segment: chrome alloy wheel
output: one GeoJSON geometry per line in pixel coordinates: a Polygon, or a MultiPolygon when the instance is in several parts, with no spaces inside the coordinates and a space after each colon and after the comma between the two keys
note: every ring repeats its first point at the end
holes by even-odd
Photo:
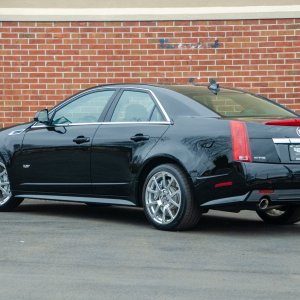
{"type": "Polygon", "coordinates": [[[10,184],[6,167],[3,163],[0,162],[0,206],[6,203],[11,197],[12,196],[11,191],[10,184]]]}
{"type": "Polygon", "coordinates": [[[153,175],[148,182],[147,187],[146,185],[145,200],[146,208],[152,220],[160,224],[168,224],[172,222],[177,216],[179,212],[182,203],[181,196],[181,191],[180,186],[178,182],[174,176],[170,173],[165,171],[161,171],[153,175]]]}

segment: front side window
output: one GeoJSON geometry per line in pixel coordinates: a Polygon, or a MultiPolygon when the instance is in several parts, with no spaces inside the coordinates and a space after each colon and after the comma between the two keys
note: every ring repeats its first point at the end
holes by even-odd
{"type": "Polygon", "coordinates": [[[56,112],[52,120],[52,124],[59,124],[82,123],[89,123],[98,122],[99,118],[105,107],[108,102],[114,93],[114,90],[100,91],[94,92],[87,94],[72,102],[63,107],[56,112]]]}
{"type": "Polygon", "coordinates": [[[145,92],[133,91],[124,91],[122,94],[114,111],[111,120],[113,122],[137,122],[158,121],[162,121],[163,118],[155,103],[149,94],[145,92]]]}

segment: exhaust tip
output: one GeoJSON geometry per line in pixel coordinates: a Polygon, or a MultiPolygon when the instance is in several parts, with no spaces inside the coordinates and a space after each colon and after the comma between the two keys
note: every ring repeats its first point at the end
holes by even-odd
{"type": "Polygon", "coordinates": [[[259,201],[258,207],[262,210],[266,210],[269,206],[269,199],[267,198],[261,198],[260,203],[259,201]]]}

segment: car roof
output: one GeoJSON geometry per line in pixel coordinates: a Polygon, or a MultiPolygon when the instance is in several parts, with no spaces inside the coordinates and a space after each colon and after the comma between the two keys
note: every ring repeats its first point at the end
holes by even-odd
{"type": "MultiPolygon", "coordinates": [[[[151,90],[156,89],[168,89],[177,91],[182,88],[191,89],[197,88],[197,91],[200,91],[204,93],[211,93],[208,89],[208,85],[188,84],[185,85],[181,84],[155,84],[135,83],[118,83],[114,84],[105,84],[92,87],[86,90],[103,87],[102,88],[108,87],[106,88],[134,88],[134,87],[138,88],[151,89],[151,90]]],[[[234,92],[241,93],[248,93],[246,91],[234,88],[228,87],[222,87],[222,91],[234,92]]]]}

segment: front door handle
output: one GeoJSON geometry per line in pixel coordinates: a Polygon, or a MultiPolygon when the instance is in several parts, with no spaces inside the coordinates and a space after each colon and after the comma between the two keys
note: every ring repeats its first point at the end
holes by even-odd
{"type": "Polygon", "coordinates": [[[81,144],[86,143],[90,141],[90,138],[89,137],[79,136],[78,137],[73,139],[73,143],[74,142],[77,144],[81,144]]]}
{"type": "Polygon", "coordinates": [[[130,138],[132,141],[136,142],[149,140],[150,138],[150,136],[149,135],[145,135],[141,133],[139,133],[135,135],[130,138]]]}

